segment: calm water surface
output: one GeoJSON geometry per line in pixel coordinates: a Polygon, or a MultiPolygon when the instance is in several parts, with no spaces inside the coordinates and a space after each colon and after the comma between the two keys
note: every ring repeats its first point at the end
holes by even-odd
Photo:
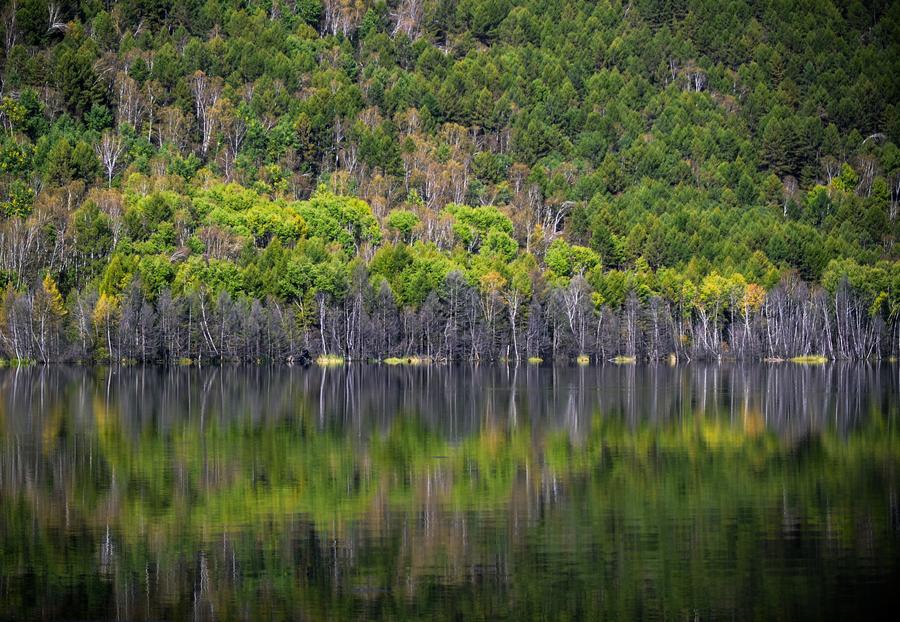
{"type": "Polygon", "coordinates": [[[140,369],[110,370],[59,367],[0,370],[0,619],[249,620],[435,619],[439,620],[746,619],[860,619],[884,606],[897,607],[900,588],[900,373],[897,366],[834,366],[541,367],[424,367],[140,369]]]}

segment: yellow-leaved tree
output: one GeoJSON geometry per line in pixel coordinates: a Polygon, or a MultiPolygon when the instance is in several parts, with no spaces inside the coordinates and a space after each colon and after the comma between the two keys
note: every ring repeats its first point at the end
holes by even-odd
{"type": "Polygon", "coordinates": [[[41,288],[34,293],[32,312],[32,334],[38,349],[38,355],[42,361],[53,361],[58,352],[63,321],[66,311],[62,296],[55,281],[49,272],[44,275],[41,288]]]}
{"type": "Polygon", "coordinates": [[[95,306],[93,314],[93,320],[95,327],[99,334],[104,335],[107,343],[107,348],[106,357],[100,356],[100,358],[107,358],[111,360],[113,356],[112,333],[113,326],[119,312],[119,306],[118,299],[114,296],[109,295],[102,292],[95,306]]]}

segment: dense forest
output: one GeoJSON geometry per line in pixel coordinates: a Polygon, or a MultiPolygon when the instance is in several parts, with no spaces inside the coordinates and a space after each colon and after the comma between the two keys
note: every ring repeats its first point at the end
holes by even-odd
{"type": "Polygon", "coordinates": [[[0,356],[19,361],[286,361],[311,352],[363,360],[416,355],[440,359],[612,358],[881,357],[900,354],[900,259],[895,248],[900,194],[900,2],[881,1],[535,0],[6,0],[0,14],[0,356]]]}

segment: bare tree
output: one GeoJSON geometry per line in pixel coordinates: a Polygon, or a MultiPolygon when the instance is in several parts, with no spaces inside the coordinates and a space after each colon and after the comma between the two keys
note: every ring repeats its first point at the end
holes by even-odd
{"type": "Polygon", "coordinates": [[[424,0],[401,0],[396,11],[392,15],[395,22],[392,32],[392,37],[403,33],[413,41],[419,36],[419,30],[424,14],[424,0]]]}
{"type": "Polygon", "coordinates": [[[10,51],[16,42],[17,36],[16,16],[17,8],[17,0],[12,0],[5,8],[0,19],[3,23],[5,56],[8,58],[10,51]]]}
{"type": "Polygon", "coordinates": [[[103,165],[107,173],[108,187],[111,187],[111,182],[117,165],[121,156],[124,151],[124,144],[118,134],[112,131],[108,130],[103,132],[100,142],[95,146],[95,150],[103,165]]]}
{"type": "Polygon", "coordinates": [[[48,3],[49,20],[48,18],[48,33],[59,32],[65,31],[67,27],[66,23],[61,14],[61,8],[59,4],[55,2],[48,3]]]}
{"type": "Polygon", "coordinates": [[[325,19],[325,29],[332,35],[342,34],[346,36],[350,35],[358,26],[367,8],[365,0],[323,0],[325,19]]]}
{"type": "Polygon", "coordinates": [[[123,71],[117,74],[114,83],[117,104],[116,108],[117,126],[126,123],[139,130],[146,108],[146,101],[137,82],[123,71]]]}
{"type": "Polygon", "coordinates": [[[222,99],[216,105],[212,113],[215,118],[225,144],[224,157],[224,171],[227,181],[232,179],[234,164],[247,131],[246,122],[232,104],[226,99],[222,99]]]}
{"type": "Polygon", "coordinates": [[[841,171],[841,162],[832,156],[824,156],[820,161],[824,175],[824,180],[826,185],[830,184],[833,180],[839,176],[841,171]]]}
{"type": "Polygon", "coordinates": [[[799,184],[796,178],[790,175],[786,175],[783,180],[783,216],[787,218],[787,209],[791,200],[795,198],[799,190],[799,184]]]}
{"type": "MultiPolygon", "coordinates": [[[[689,60],[687,65],[680,71],[685,80],[686,90],[694,92],[700,92],[706,87],[707,81],[707,76],[704,70],[689,60]]],[[[674,69],[674,64],[670,64],[670,70],[674,69]]]]}
{"type": "Polygon", "coordinates": [[[207,154],[210,144],[215,124],[213,110],[221,95],[222,87],[222,80],[216,77],[210,78],[203,72],[198,70],[190,79],[190,87],[195,100],[195,112],[201,131],[201,149],[203,156],[207,154]]]}
{"type": "Polygon", "coordinates": [[[178,107],[171,106],[160,109],[159,122],[157,126],[157,135],[160,146],[167,143],[171,144],[180,152],[184,151],[186,140],[185,134],[186,122],[185,116],[178,107]]]}
{"type": "Polygon", "coordinates": [[[157,101],[164,91],[162,86],[157,80],[148,80],[145,85],[146,91],[146,97],[145,97],[148,119],[147,140],[150,141],[152,140],[157,101]]]}
{"type": "Polygon", "coordinates": [[[542,210],[542,224],[544,231],[545,239],[548,244],[561,232],[564,221],[571,210],[576,204],[572,201],[564,201],[558,205],[548,204],[544,204],[542,210]]]}
{"type": "Polygon", "coordinates": [[[892,221],[897,218],[898,210],[898,204],[900,204],[900,169],[896,169],[889,175],[890,197],[890,201],[889,216],[892,221]]]}
{"type": "Polygon", "coordinates": [[[590,287],[581,273],[572,278],[567,288],[563,290],[562,295],[566,317],[571,332],[577,346],[579,355],[585,354],[586,332],[586,327],[588,311],[586,307],[590,296],[590,287]]]}
{"type": "Polygon", "coordinates": [[[859,155],[857,159],[858,163],[859,182],[856,191],[859,196],[870,197],[872,186],[876,175],[877,169],[876,159],[870,155],[859,155]]]}

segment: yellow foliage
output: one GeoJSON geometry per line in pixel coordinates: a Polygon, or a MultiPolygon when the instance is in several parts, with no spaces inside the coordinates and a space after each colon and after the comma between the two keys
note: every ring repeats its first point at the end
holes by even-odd
{"type": "Polygon", "coordinates": [[[760,286],[754,283],[750,283],[745,287],[742,305],[746,312],[753,311],[758,311],[764,303],[766,294],[765,290],[760,286]]]}
{"type": "Polygon", "coordinates": [[[42,282],[42,286],[45,293],[50,311],[54,317],[61,318],[65,316],[67,312],[65,308],[63,299],[59,291],[56,282],[48,272],[42,282]]]}
{"type": "Polygon", "coordinates": [[[479,280],[483,292],[499,292],[505,286],[507,281],[499,272],[493,270],[481,276],[479,280]]]}
{"type": "Polygon", "coordinates": [[[118,311],[118,300],[113,296],[102,293],[95,306],[92,319],[95,325],[99,327],[104,325],[117,315],[118,311]]]}

